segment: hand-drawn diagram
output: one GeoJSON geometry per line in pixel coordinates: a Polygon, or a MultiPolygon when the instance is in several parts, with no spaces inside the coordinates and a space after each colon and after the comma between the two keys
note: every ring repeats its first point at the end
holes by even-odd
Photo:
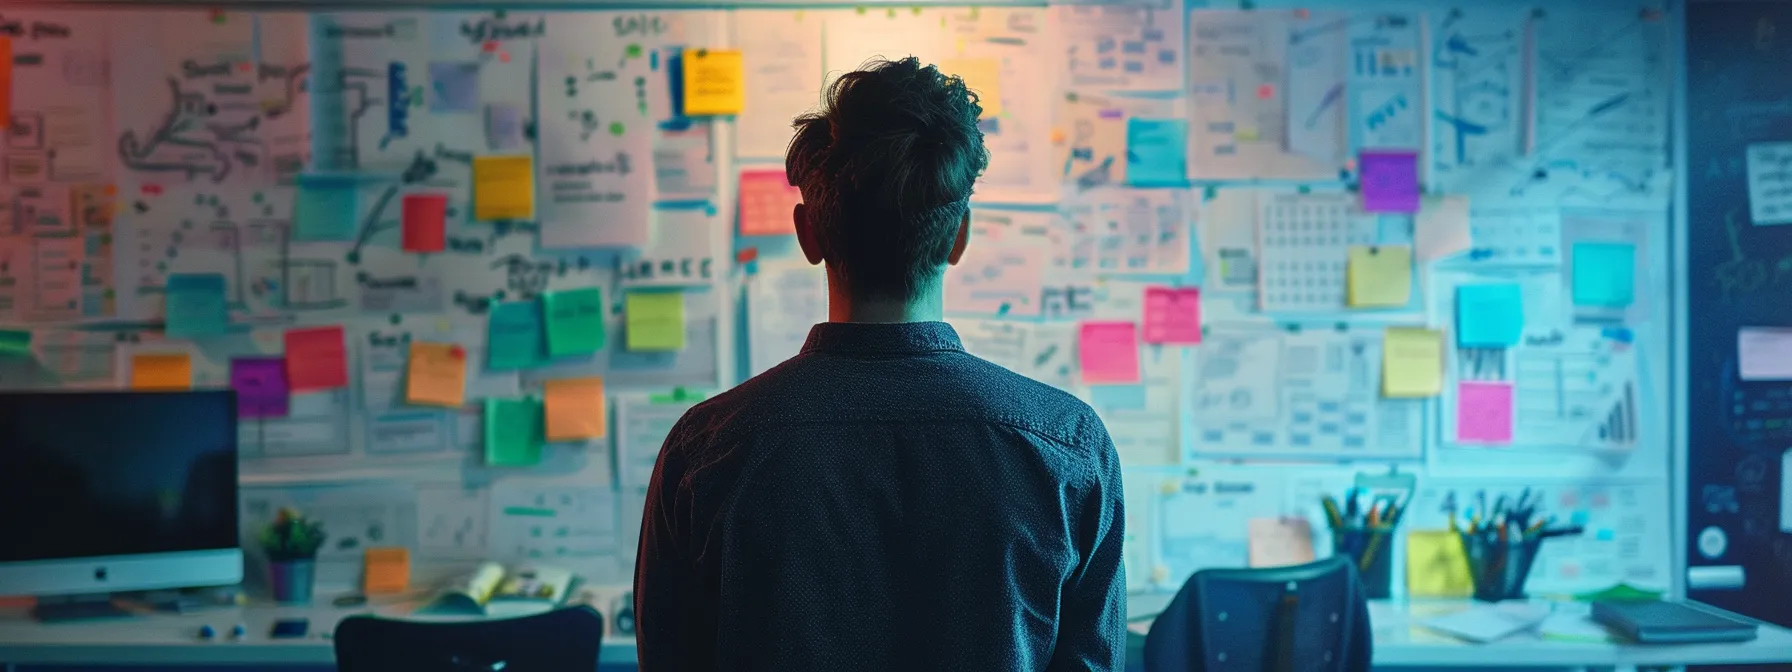
{"type": "Polygon", "coordinates": [[[1520,152],[1524,91],[1522,49],[1527,29],[1523,15],[1471,16],[1459,9],[1451,11],[1438,25],[1432,47],[1431,61],[1436,70],[1434,159],[1437,178],[1446,192],[1467,191],[1487,170],[1503,166],[1520,152]]]}

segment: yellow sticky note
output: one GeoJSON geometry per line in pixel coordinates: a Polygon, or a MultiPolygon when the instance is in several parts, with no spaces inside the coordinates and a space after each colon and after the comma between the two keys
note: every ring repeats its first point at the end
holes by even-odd
{"type": "Polygon", "coordinates": [[[457,344],[416,342],[411,344],[406,385],[406,404],[459,408],[465,401],[466,351],[457,344]]]}
{"type": "Polygon", "coordinates": [[[547,440],[557,441],[599,438],[605,436],[606,428],[603,379],[598,377],[546,380],[544,387],[544,410],[547,440]]]}
{"type": "Polygon", "coordinates": [[[684,113],[693,116],[740,114],[744,106],[744,70],[741,50],[685,49],[682,55],[682,68],[684,113]]]}
{"type": "Polygon", "coordinates": [[[132,357],[131,390],[186,390],[192,388],[192,367],[190,355],[182,353],[170,354],[139,354],[132,357]]]}
{"type": "Polygon", "coordinates": [[[1348,251],[1347,280],[1348,306],[1353,307],[1402,307],[1408,304],[1411,296],[1412,250],[1410,246],[1351,246],[1348,251]]]}
{"type": "Polygon", "coordinates": [[[1384,333],[1383,374],[1383,396],[1391,398],[1417,398],[1437,396],[1442,391],[1443,339],[1440,331],[1420,328],[1389,328],[1384,333]]]}
{"type": "Polygon", "coordinates": [[[528,155],[482,156],[473,158],[473,188],[475,219],[482,221],[519,219],[532,219],[534,215],[534,174],[532,157],[528,155]]]}
{"type": "Polygon", "coordinates": [[[979,104],[982,108],[982,118],[991,118],[999,115],[1003,112],[998,60],[991,58],[955,58],[940,60],[939,69],[946,74],[960,77],[968,89],[977,94],[979,104]]]}
{"type": "Polygon", "coordinates": [[[653,291],[629,291],[625,299],[626,344],[628,351],[676,351],[685,347],[685,321],[684,298],[681,292],[653,291]]]}
{"type": "Polygon", "coordinates": [[[1442,598],[1458,598],[1471,596],[1473,584],[1460,536],[1447,530],[1416,530],[1408,533],[1406,567],[1407,593],[1409,597],[1442,598]]]}

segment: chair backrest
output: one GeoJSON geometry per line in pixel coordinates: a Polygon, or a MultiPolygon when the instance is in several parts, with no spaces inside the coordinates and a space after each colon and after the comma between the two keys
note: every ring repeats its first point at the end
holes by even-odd
{"type": "Polygon", "coordinates": [[[602,615],[586,605],[519,618],[476,621],[415,621],[388,619],[365,615],[350,616],[339,623],[334,632],[334,647],[338,672],[386,672],[392,670],[413,670],[417,672],[553,672],[597,669],[604,630],[602,615]]]}
{"type": "Polygon", "coordinates": [[[1144,668],[1149,672],[1365,672],[1370,669],[1372,642],[1367,606],[1353,563],[1337,556],[1298,566],[1257,569],[1212,569],[1195,572],[1151,626],[1144,646],[1144,668]]]}

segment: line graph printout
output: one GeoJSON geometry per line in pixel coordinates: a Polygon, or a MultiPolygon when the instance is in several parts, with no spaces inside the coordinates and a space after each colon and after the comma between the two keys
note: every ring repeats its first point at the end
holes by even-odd
{"type": "MultiPolygon", "coordinates": [[[[1459,349],[1449,363],[1457,379],[1488,383],[1505,383],[1513,386],[1511,446],[1601,449],[1628,449],[1638,444],[1641,406],[1636,347],[1596,327],[1527,328],[1519,345],[1508,349],[1459,349]]],[[[1443,401],[1443,441],[1456,444],[1455,421],[1459,400],[1454,386],[1446,386],[1443,401]]]]}
{"type": "Polygon", "coordinates": [[[1433,152],[1434,179],[1443,193],[1475,193],[1480,182],[1491,176],[1499,176],[1521,152],[1524,137],[1528,75],[1524,55],[1527,44],[1529,9],[1506,7],[1469,7],[1459,6],[1445,13],[1431,33],[1430,66],[1435,69],[1433,152]]]}

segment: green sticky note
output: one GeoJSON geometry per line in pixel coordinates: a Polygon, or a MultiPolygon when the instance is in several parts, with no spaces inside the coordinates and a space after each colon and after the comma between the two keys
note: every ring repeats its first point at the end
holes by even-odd
{"type": "Polygon", "coordinates": [[[171,338],[189,338],[218,335],[227,332],[229,321],[225,277],[220,274],[172,274],[165,281],[164,319],[166,335],[171,338]]]}
{"type": "Polygon", "coordinates": [[[685,314],[683,293],[675,291],[629,291],[625,298],[626,337],[627,349],[631,351],[681,351],[685,345],[685,314]]]}
{"type": "Polygon", "coordinates": [[[1522,290],[1517,283],[1462,285],[1458,287],[1456,305],[1457,343],[1463,347],[1505,347],[1518,344],[1524,325],[1522,290]]]}
{"type": "Polygon", "coordinates": [[[533,301],[494,304],[488,319],[487,368],[494,370],[508,370],[529,368],[541,365],[546,360],[545,340],[540,306],[533,301]]]}
{"type": "Polygon", "coordinates": [[[582,288],[545,293],[542,297],[543,310],[546,317],[546,332],[547,350],[550,357],[591,353],[603,348],[605,340],[605,309],[600,288],[582,288]]]}
{"type": "Polygon", "coordinates": [[[354,239],[358,229],[358,183],[355,177],[346,175],[304,174],[298,176],[298,186],[295,197],[292,233],[294,240],[308,242],[350,241],[354,239]]]}
{"type": "Polygon", "coordinates": [[[1634,301],[1635,269],[1636,250],[1634,244],[1617,242],[1576,242],[1572,248],[1572,288],[1573,300],[1576,305],[1620,308],[1628,306],[1634,301]]]}
{"type": "Polygon", "coordinates": [[[484,411],[485,461],[488,465],[518,467],[535,465],[541,461],[545,437],[543,423],[543,410],[537,401],[530,399],[510,399],[486,398],[484,411]]]}
{"type": "Polygon", "coordinates": [[[0,356],[32,356],[31,346],[32,332],[23,330],[0,330],[0,356]]]}

